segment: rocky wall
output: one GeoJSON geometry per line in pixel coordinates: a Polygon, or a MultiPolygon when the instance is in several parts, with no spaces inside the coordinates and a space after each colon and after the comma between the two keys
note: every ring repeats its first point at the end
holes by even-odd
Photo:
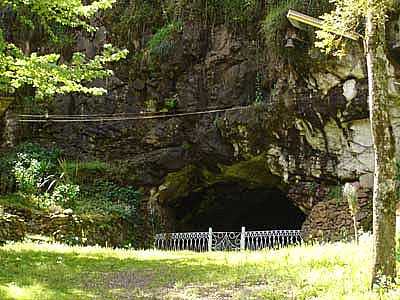
{"type": "Polygon", "coordinates": [[[2,212],[0,215],[0,244],[9,241],[20,241],[25,237],[26,233],[26,225],[23,218],[17,215],[10,214],[2,212]]]}
{"type": "MultiPolygon", "coordinates": [[[[303,236],[306,241],[329,241],[350,240],[354,238],[354,233],[353,218],[350,213],[349,206],[346,200],[339,195],[337,198],[334,198],[320,202],[313,206],[313,207],[302,227],[302,232],[303,236]]],[[[356,216],[357,225],[359,232],[366,232],[372,230],[372,193],[370,188],[362,188],[358,190],[358,209],[356,216]]]]}
{"type": "Polygon", "coordinates": [[[137,241],[132,241],[134,234],[130,224],[118,217],[113,216],[93,215],[76,215],[66,209],[65,212],[49,213],[27,209],[17,208],[4,208],[3,212],[0,216],[0,241],[17,241],[21,240],[29,235],[35,235],[46,236],[55,241],[75,245],[96,245],[116,247],[120,247],[126,245],[128,241],[136,245],[137,241]]]}

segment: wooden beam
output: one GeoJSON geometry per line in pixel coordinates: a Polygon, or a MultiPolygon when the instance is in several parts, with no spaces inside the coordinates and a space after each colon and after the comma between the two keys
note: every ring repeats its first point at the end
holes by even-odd
{"type": "MultiPolygon", "coordinates": [[[[299,12],[289,9],[288,14],[287,12],[287,17],[292,25],[295,27],[303,30],[304,28],[304,24],[307,25],[321,29],[323,28],[323,20],[309,16],[299,12]]],[[[328,32],[330,32],[350,39],[355,40],[359,40],[362,36],[359,34],[354,32],[342,33],[332,30],[328,32]]]]}

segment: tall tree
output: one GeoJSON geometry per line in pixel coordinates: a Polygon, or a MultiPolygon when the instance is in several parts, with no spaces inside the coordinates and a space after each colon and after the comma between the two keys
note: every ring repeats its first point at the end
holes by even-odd
{"type": "Polygon", "coordinates": [[[87,83],[93,79],[104,78],[111,75],[112,71],[107,69],[107,64],[125,57],[128,54],[126,50],[121,51],[108,44],[105,45],[102,54],[89,58],[82,53],[70,51],[67,56],[59,54],[67,48],[73,49],[75,37],[79,33],[85,32],[90,33],[96,31],[96,27],[91,24],[91,20],[100,12],[111,7],[116,0],[101,0],[93,1],[88,5],[84,5],[81,0],[0,0],[0,93],[7,94],[13,94],[22,88],[28,87],[32,89],[36,98],[41,99],[60,94],[75,92],[81,92],[94,95],[103,94],[105,90],[99,87],[88,87],[87,83]]]}
{"type": "Polygon", "coordinates": [[[364,35],[364,45],[366,57],[369,93],[368,98],[371,128],[373,143],[375,168],[374,173],[373,202],[373,249],[372,286],[388,279],[393,280],[396,275],[395,245],[396,193],[395,175],[396,171],[395,154],[395,143],[389,110],[388,73],[389,63],[386,54],[386,32],[385,25],[388,14],[393,4],[391,0],[335,0],[335,10],[323,16],[324,22],[324,30],[317,32],[320,41],[316,45],[324,48],[327,52],[336,51],[336,54],[343,55],[344,49],[340,34],[356,30],[365,22],[364,35]],[[339,33],[339,35],[333,34],[331,32],[339,33]]]}
{"type": "Polygon", "coordinates": [[[368,75],[370,120],[373,139],[375,163],[373,201],[373,221],[374,247],[372,283],[378,283],[381,275],[394,279],[396,275],[396,268],[395,251],[396,193],[395,174],[396,170],[395,153],[395,142],[389,114],[388,79],[388,62],[386,55],[385,20],[387,5],[382,1],[372,0],[368,0],[368,8],[366,18],[366,31],[365,36],[366,54],[368,75]]]}

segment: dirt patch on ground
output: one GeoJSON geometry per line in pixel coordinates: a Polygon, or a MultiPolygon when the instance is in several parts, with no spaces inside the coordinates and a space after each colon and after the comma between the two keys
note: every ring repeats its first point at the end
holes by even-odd
{"type": "Polygon", "coordinates": [[[105,289],[142,289],[146,289],[150,285],[153,280],[153,276],[150,272],[144,271],[124,271],[120,272],[114,272],[99,274],[93,278],[84,283],[84,288],[90,289],[102,287],[105,289]]]}
{"type": "Polygon", "coordinates": [[[242,283],[232,286],[222,286],[214,284],[184,284],[176,283],[160,287],[159,282],[155,288],[154,283],[155,278],[154,274],[150,271],[130,271],[114,272],[99,274],[95,277],[93,277],[84,284],[85,289],[89,291],[95,289],[101,289],[105,291],[104,297],[94,298],[97,299],[109,299],[109,298],[121,300],[129,299],[142,300],[212,300],[257,299],[253,297],[257,292],[266,288],[266,284],[261,283],[256,285],[247,283],[242,283]]]}
{"type": "Polygon", "coordinates": [[[215,285],[205,284],[207,285],[188,285],[181,287],[177,287],[164,289],[159,291],[156,299],[171,300],[187,300],[191,299],[196,300],[232,300],[237,299],[244,300],[257,299],[255,295],[257,292],[266,288],[266,285],[256,285],[240,284],[233,286],[229,286],[223,287],[215,285]]]}

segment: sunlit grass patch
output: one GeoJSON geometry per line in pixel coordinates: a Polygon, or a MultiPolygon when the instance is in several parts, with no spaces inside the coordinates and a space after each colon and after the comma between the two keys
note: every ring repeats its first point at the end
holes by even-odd
{"type": "Polygon", "coordinates": [[[275,250],[256,251],[196,253],[187,251],[177,252],[150,250],[134,250],[93,247],[73,247],[57,244],[18,243],[6,245],[0,249],[0,299],[197,299],[362,299],[400,299],[400,290],[384,291],[377,293],[369,292],[371,252],[370,239],[363,239],[359,245],[352,243],[339,243],[320,245],[306,245],[275,250]]]}

